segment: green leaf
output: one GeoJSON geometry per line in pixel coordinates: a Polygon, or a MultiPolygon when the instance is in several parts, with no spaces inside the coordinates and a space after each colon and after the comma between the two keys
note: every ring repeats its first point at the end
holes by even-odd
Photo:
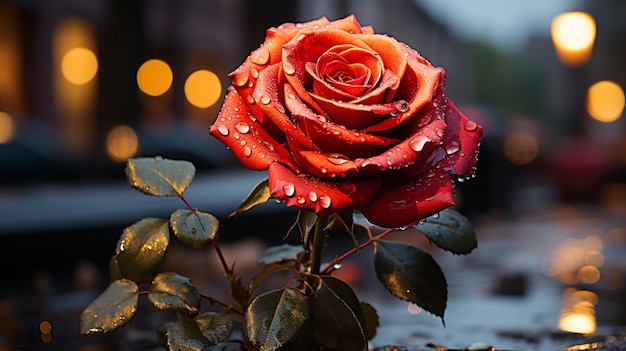
{"type": "Polygon", "coordinates": [[[199,249],[205,244],[210,241],[213,240],[218,230],[219,222],[217,218],[210,214],[195,210],[178,209],[170,216],[170,224],[173,232],[182,243],[191,247],[199,249]]]}
{"type": "Polygon", "coordinates": [[[375,246],[375,269],[377,277],[390,292],[399,299],[412,302],[429,312],[443,319],[444,312],[447,304],[447,285],[444,275],[439,266],[428,253],[414,246],[399,242],[378,240],[374,242],[375,246]]]}
{"type": "Polygon", "coordinates": [[[192,315],[196,315],[200,306],[200,296],[195,287],[188,278],[173,272],[159,273],[154,279],[150,288],[150,292],[148,298],[154,306],[160,310],[169,310],[188,314],[192,315]]]}
{"type": "Polygon", "coordinates": [[[88,335],[108,333],[122,327],[131,321],[137,311],[138,303],[138,288],[137,284],[129,280],[121,279],[111,283],[104,292],[87,306],[80,316],[80,329],[81,335],[88,335]]]}
{"type": "Polygon", "coordinates": [[[312,211],[302,211],[302,210],[298,212],[297,218],[293,225],[290,228],[286,236],[287,237],[291,232],[293,230],[297,227],[300,233],[301,241],[305,243],[308,242],[308,237],[312,229],[317,221],[318,217],[316,213],[312,211]]]}
{"type": "Polygon", "coordinates": [[[307,303],[306,297],[301,291],[291,288],[269,291],[260,295],[253,300],[246,311],[245,318],[245,337],[249,344],[258,349],[264,351],[270,351],[277,350],[287,343],[302,326],[307,321],[309,314],[309,307],[307,303]]]}
{"type": "Polygon", "coordinates": [[[145,194],[155,196],[181,196],[192,180],[195,174],[195,168],[192,163],[185,161],[172,160],[157,157],[153,158],[141,158],[129,159],[126,165],[125,172],[128,183],[137,190],[145,194]]]}
{"type": "Polygon", "coordinates": [[[249,287],[250,292],[254,291],[265,278],[274,273],[282,271],[290,271],[294,274],[296,270],[294,266],[277,263],[273,264],[265,265],[251,280],[249,287]]]}
{"type": "Polygon", "coordinates": [[[233,331],[233,323],[231,318],[226,315],[206,312],[201,314],[194,318],[195,322],[205,338],[206,338],[211,345],[214,345],[225,341],[229,338],[233,331]]]}
{"type": "Polygon", "coordinates": [[[123,233],[119,239],[116,248],[116,257],[119,269],[124,277],[139,282],[150,282],[155,275],[157,267],[163,259],[168,246],[170,238],[168,221],[156,218],[145,218],[124,229],[123,233]]]}
{"type": "Polygon", "coordinates": [[[372,340],[375,336],[377,332],[377,329],[379,325],[379,317],[375,308],[370,304],[361,301],[361,310],[363,311],[364,319],[365,319],[366,333],[367,340],[372,340]]]}
{"type": "Polygon", "coordinates": [[[167,340],[168,350],[173,351],[188,351],[192,350],[203,351],[207,349],[211,344],[202,333],[198,324],[193,319],[180,315],[178,320],[169,327],[167,333],[167,340]]]}
{"type": "Polygon", "coordinates": [[[299,245],[282,244],[284,245],[270,247],[260,254],[258,261],[261,264],[266,264],[277,263],[290,260],[297,260],[297,255],[304,251],[303,247],[299,245]]]}
{"type": "Polygon", "coordinates": [[[320,276],[320,281],[316,289],[309,299],[315,337],[315,341],[325,349],[362,351],[366,349],[367,343],[364,318],[359,301],[351,288],[344,282],[331,276],[320,276]]]}
{"type": "Polygon", "coordinates": [[[229,216],[230,218],[242,212],[244,212],[260,204],[267,202],[271,198],[271,194],[269,188],[269,183],[267,178],[256,185],[254,189],[250,192],[244,200],[229,216]]]}
{"type": "Polygon", "coordinates": [[[442,210],[438,215],[428,217],[424,222],[414,225],[414,228],[418,230],[439,247],[455,254],[467,254],[477,247],[477,240],[472,226],[468,219],[458,212],[451,209],[442,210]]]}

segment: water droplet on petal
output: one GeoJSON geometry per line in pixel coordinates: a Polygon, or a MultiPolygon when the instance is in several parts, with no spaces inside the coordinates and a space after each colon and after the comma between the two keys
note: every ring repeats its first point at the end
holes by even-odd
{"type": "Polygon", "coordinates": [[[262,96],[260,101],[263,105],[267,105],[269,104],[271,100],[270,97],[266,96],[262,96]]]}
{"type": "Polygon", "coordinates": [[[253,104],[255,103],[255,100],[253,96],[252,95],[248,95],[246,98],[247,102],[252,105],[253,104]]]}
{"type": "Polygon", "coordinates": [[[251,68],[250,71],[252,78],[257,79],[259,75],[259,73],[257,69],[253,68],[251,68]]]}
{"type": "Polygon", "coordinates": [[[229,130],[226,125],[218,125],[217,129],[220,134],[224,136],[228,136],[229,132],[229,130]]]}
{"type": "Polygon", "coordinates": [[[295,192],[295,188],[293,184],[289,183],[283,186],[283,191],[285,195],[285,196],[290,197],[294,196],[295,192]]]}
{"type": "Polygon", "coordinates": [[[296,70],[294,65],[287,61],[283,63],[283,69],[284,73],[288,75],[292,75],[294,74],[296,70]]]}
{"type": "Polygon", "coordinates": [[[325,209],[327,209],[331,207],[331,203],[332,201],[330,197],[326,195],[321,195],[319,198],[319,202],[321,207],[325,209]]]}
{"type": "Polygon", "coordinates": [[[250,131],[250,127],[247,123],[243,122],[240,122],[235,125],[235,129],[239,132],[243,134],[245,134],[249,132],[250,131]]]}
{"type": "Polygon", "coordinates": [[[446,153],[449,155],[453,154],[459,151],[460,150],[460,146],[459,142],[455,141],[453,141],[448,144],[448,145],[445,146],[446,153]]]}
{"type": "Polygon", "coordinates": [[[243,151],[245,157],[250,157],[252,153],[252,149],[250,147],[246,146],[243,151]]]}
{"type": "Polygon", "coordinates": [[[298,196],[297,199],[297,203],[301,205],[304,205],[306,203],[306,199],[304,197],[300,196],[298,196]]]}
{"type": "Polygon", "coordinates": [[[233,84],[234,86],[238,86],[240,87],[245,85],[248,81],[248,75],[244,74],[239,74],[235,76],[233,80],[233,84]]]}
{"type": "Polygon", "coordinates": [[[477,123],[476,123],[472,121],[467,121],[464,127],[466,131],[475,131],[478,127],[477,123]]]}
{"type": "Polygon", "coordinates": [[[308,195],[308,199],[312,202],[314,203],[318,200],[318,196],[316,192],[312,191],[310,191],[308,195]]]}
{"type": "Polygon", "coordinates": [[[266,65],[269,60],[269,58],[270,54],[268,49],[264,47],[261,47],[254,52],[251,58],[251,61],[256,64],[261,65],[266,65]]]}
{"type": "Polygon", "coordinates": [[[341,165],[347,163],[349,160],[346,156],[342,154],[337,153],[335,154],[329,154],[331,155],[327,156],[327,160],[331,163],[337,165],[341,165]]]}
{"type": "Polygon", "coordinates": [[[419,135],[413,139],[409,142],[410,148],[416,152],[421,152],[424,146],[429,140],[426,136],[423,135],[419,135]]]}
{"type": "Polygon", "coordinates": [[[435,213],[433,216],[434,219],[439,219],[440,217],[440,213],[435,213]]]}

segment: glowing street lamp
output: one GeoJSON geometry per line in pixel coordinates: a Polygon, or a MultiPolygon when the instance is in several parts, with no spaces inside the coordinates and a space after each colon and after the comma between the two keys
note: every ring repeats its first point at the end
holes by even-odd
{"type": "Polygon", "coordinates": [[[551,26],[551,35],[558,59],[566,66],[575,67],[584,65],[589,60],[596,37],[596,26],[594,18],[590,15],[584,12],[575,11],[558,14],[552,21],[551,26]]]}

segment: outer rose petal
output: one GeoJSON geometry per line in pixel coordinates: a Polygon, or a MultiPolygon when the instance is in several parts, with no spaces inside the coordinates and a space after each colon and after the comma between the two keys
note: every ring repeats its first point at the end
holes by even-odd
{"type": "Polygon", "coordinates": [[[474,122],[466,118],[456,107],[452,101],[447,100],[446,111],[446,120],[448,127],[446,130],[446,136],[443,143],[451,155],[442,162],[443,167],[449,172],[455,175],[462,176],[468,176],[473,174],[477,167],[477,160],[482,132],[482,127],[474,122]],[[458,151],[453,153],[450,152],[458,148],[458,151]]]}
{"type": "Polygon", "coordinates": [[[364,206],[369,202],[379,188],[381,180],[377,178],[354,182],[327,182],[301,177],[295,174],[285,167],[277,163],[273,163],[268,170],[269,185],[271,194],[276,200],[285,201],[286,205],[304,210],[313,211],[321,215],[325,215],[364,206]]]}
{"type": "Polygon", "coordinates": [[[272,162],[280,162],[295,167],[287,150],[280,143],[275,140],[259,125],[258,121],[250,118],[250,112],[247,105],[242,101],[242,97],[238,94],[236,90],[230,90],[226,96],[223,105],[216,121],[209,129],[209,133],[227,146],[242,163],[248,168],[254,170],[266,170],[272,162]]]}
{"type": "Polygon", "coordinates": [[[446,208],[454,205],[453,192],[453,183],[449,177],[430,177],[425,174],[418,178],[397,179],[384,183],[369,205],[358,208],[371,223],[388,228],[397,228],[413,224],[446,208]]]}

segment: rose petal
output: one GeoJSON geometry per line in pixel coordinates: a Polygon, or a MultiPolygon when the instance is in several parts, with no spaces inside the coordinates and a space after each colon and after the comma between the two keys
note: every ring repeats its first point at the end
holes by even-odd
{"type": "Polygon", "coordinates": [[[379,153],[385,150],[391,145],[397,144],[400,141],[397,139],[357,132],[335,124],[328,121],[326,117],[318,115],[304,104],[294,92],[292,87],[287,83],[285,86],[285,103],[287,108],[292,114],[299,129],[303,131],[317,147],[311,148],[301,147],[300,149],[333,153],[339,152],[353,159],[379,153]]]}
{"type": "Polygon", "coordinates": [[[380,179],[376,178],[368,180],[351,182],[326,182],[314,179],[301,177],[295,174],[287,168],[277,163],[269,166],[268,176],[271,195],[278,201],[285,201],[286,205],[298,208],[302,210],[314,211],[320,215],[324,215],[363,206],[370,202],[380,185],[380,179]]]}
{"type": "Polygon", "coordinates": [[[210,126],[209,133],[227,146],[242,163],[246,167],[253,170],[266,170],[272,162],[281,162],[295,169],[295,166],[288,152],[283,145],[270,136],[259,123],[255,118],[250,118],[250,110],[236,90],[230,90],[227,94],[222,107],[215,123],[210,126]]]}
{"type": "Polygon", "coordinates": [[[449,177],[428,177],[427,174],[417,178],[402,179],[394,178],[390,181],[382,184],[380,189],[369,205],[357,209],[372,223],[387,228],[399,228],[416,223],[455,204],[453,197],[453,184],[449,177]]]}
{"type": "Polygon", "coordinates": [[[313,91],[333,99],[342,100],[350,100],[354,99],[354,96],[347,92],[336,88],[321,79],[317,71],[314,63],[310,62],[305,64],[305,69],[307,72],[315,81],[313,84],[313,91]]]}
{"type": "Polygon", "coordinates": [[[298,140],[298,142],[304,145],[308,148],[315,148],[308,137],[297,128],[286,114],[285,107],[283,103],[282,90],[277,88],[280,81],[279,75],[280,65],[276,64],[268,67],[260,73],[257,81],[257,85],[253,95],[255,103],[258,107],[273,123],[273,124],[285,134],[298,140]]]}
{"type": "MultiPolygon", "coordinates": [[[[357,35],[356,36],[366,43],[371,49],[379,54],[383,63],[385,69],[391,71],[398,77],[402,77],[405,72],[407,64],[407,56],[409,55],[399,42],[393,38],[385,35],[357,35]]],[[[388,102],[392,101],[399,86],[400,82],[399,79],[394,85],[390,87],[390,91],[384,102],[388,102]]]]}
{"type": "Polygon", "coordinates": [[[338,124],[343,125],[349,129],[362,130],[368,130],[367,126],[374,124],[380,121],[384,121],[390,115],[395,114],[408,109],[408,104],[404,101],[397,101],[385,104],[372,104],[368,105],[334,100],[325,98],[311,92],[310,96],[314,98],[318,105],[322,107],[332,121],[338,124]]]}
{"type": "Polygon", "coordinates": [[[395,96],[395,100],[406,100],[409,104],[409,108],[405,111],[392,117],[388,118],[377,124],[363,129],[368,132],[383,131],[399,125],[411,118],[425,105],[432,100],[433,94],[437,91],[439,84],[443,84],[445,70],[423,63],[423,58],[416,52],[408,47],[405,47],[408,53],[407,60],[408,65],[405,73],[402,78],[398,91],[395,96]]]}
{"type": "Polygon", "coordinates": [[[350,33],[345,31],[332,28],[325,28],[319,30],[308,32],[301,32],[290,41],[283,46],[282,59],[282,63],[287,81],[292,85],[296,94],[306,103],[319,113],[323,114],[324,110],[317,105],[309,95],[308,88],[312,84],[311,79],[307,80],[307,74],[305,66],[305,62],[315,62],[327,49],[336,45],[350,45],[355,47],[368,48],[366,44],[350,33]]]}
{"type": "Polygon", "coordinates": [[[443,143],[448,155],[441,165],[450,173],[459,176],[466,177],[474,174],[477,167],[477,160],[482,133],[482,128],[483,127],[468,119],[458,110],[452,101],[447,100],[446,109],[446,119],[448,126],[445,133],[446,136],[443,143]]]}
{"type": "Polygon", "coordinates": [[[415,164],[420,170],[429,168],[423,161],[427,159],[430,155],[432,150],[436,149],[443,138],[446,123],[442,120],[435,120],[406,139],[385,152],[376,156],[365,159],[360,167],[375,166],[380,170],[399,170],[411,166],[415,164]],[[423,162],[419,162],[420,158],[423,162]]]}
{"type": "Polygon", "coordinates": [[[330,154],[312,151],[301,151],[292,149],[293,144],[290,144],[291,153],[295,161],[304,172],[305,173],[321,179],[332,179],[338,177],[345,177],[352,178],[351,176],[358,171],[360,167],[352,160],[351,160],[345,155],[337,153],[330,154]]]}

